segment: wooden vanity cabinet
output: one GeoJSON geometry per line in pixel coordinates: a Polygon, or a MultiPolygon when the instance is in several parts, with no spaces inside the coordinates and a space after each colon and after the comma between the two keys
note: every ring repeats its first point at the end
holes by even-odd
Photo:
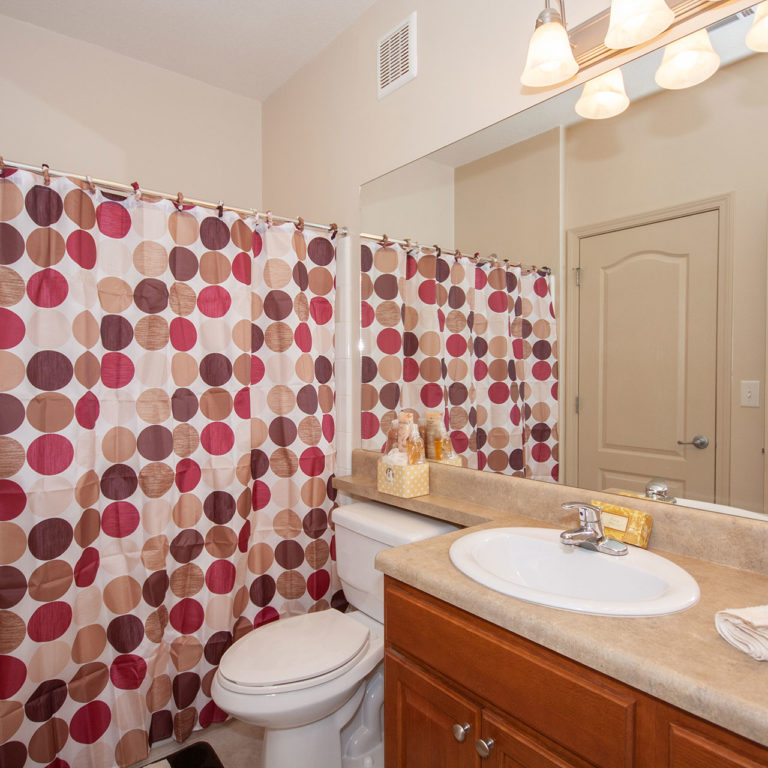
{"type": "Polygon", "coordinates": [[[768,749],[693,716],[530,641],[387,577],[385,590],[386,680],[385,712],[386,768],[768,768],[768,749]]]}

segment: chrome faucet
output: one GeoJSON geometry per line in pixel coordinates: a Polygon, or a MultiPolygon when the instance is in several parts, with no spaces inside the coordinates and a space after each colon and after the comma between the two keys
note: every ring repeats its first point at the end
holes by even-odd
{"type": "Polygon", "coordinates": [[[658,478],[653,478],[645,485],[645,496],[650,499],[664,501],[671,503],[675,503],[678,501],[674,498],[669,496],[669,488],[667,483],[665,480],[658,478]]]}
{"type": "Polygon", "coordinates": [[[566,502],[561,505],[563,509],[578,509],[580,527],[565,531],[560,534],[561,543],[566,545],[577,546],[615,556],[620,556],[628,554],[628,548],[626,544],[606,537],[601,518],[601,509],[594,505],[581,502],[566,502]]]}

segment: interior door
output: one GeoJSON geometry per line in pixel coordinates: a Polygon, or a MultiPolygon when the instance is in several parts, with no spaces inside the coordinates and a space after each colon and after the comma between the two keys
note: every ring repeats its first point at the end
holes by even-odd
{"type": "Polygon", "coordinates": [[[579,376],[578,409],[579,429],[578,486],[596,489],[618,488],[642,492],[650,477],[667,479],[672,495],[714,501],[715,493],[717,286],[719,212],[712,210],[582,238],[579,247],[579,376]]]}

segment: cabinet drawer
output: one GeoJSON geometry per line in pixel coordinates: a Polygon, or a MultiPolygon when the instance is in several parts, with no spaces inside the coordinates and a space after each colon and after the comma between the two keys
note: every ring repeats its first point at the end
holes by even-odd
{"type": "Polygon", "coordinates": [[[634,739],[637,698],[603,675],[465,612],[388,578],[385,596],[385,631],[388,644],[433,669],[489,703],[496,709],[510,715],[573,753],[602,768],[617,768],[634,765],[634,739]]]}

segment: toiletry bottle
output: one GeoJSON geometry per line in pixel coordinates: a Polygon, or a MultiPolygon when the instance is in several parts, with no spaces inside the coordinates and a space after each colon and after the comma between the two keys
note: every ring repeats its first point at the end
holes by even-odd
{"type": "Polygon", "coordinates": [[[413,424],[413,414],[409,413],[401,412],[398,417],[398,422],[397,445],[399,451],[404,453],[407,452],[406,444],[410,435],[413,424]]]}

